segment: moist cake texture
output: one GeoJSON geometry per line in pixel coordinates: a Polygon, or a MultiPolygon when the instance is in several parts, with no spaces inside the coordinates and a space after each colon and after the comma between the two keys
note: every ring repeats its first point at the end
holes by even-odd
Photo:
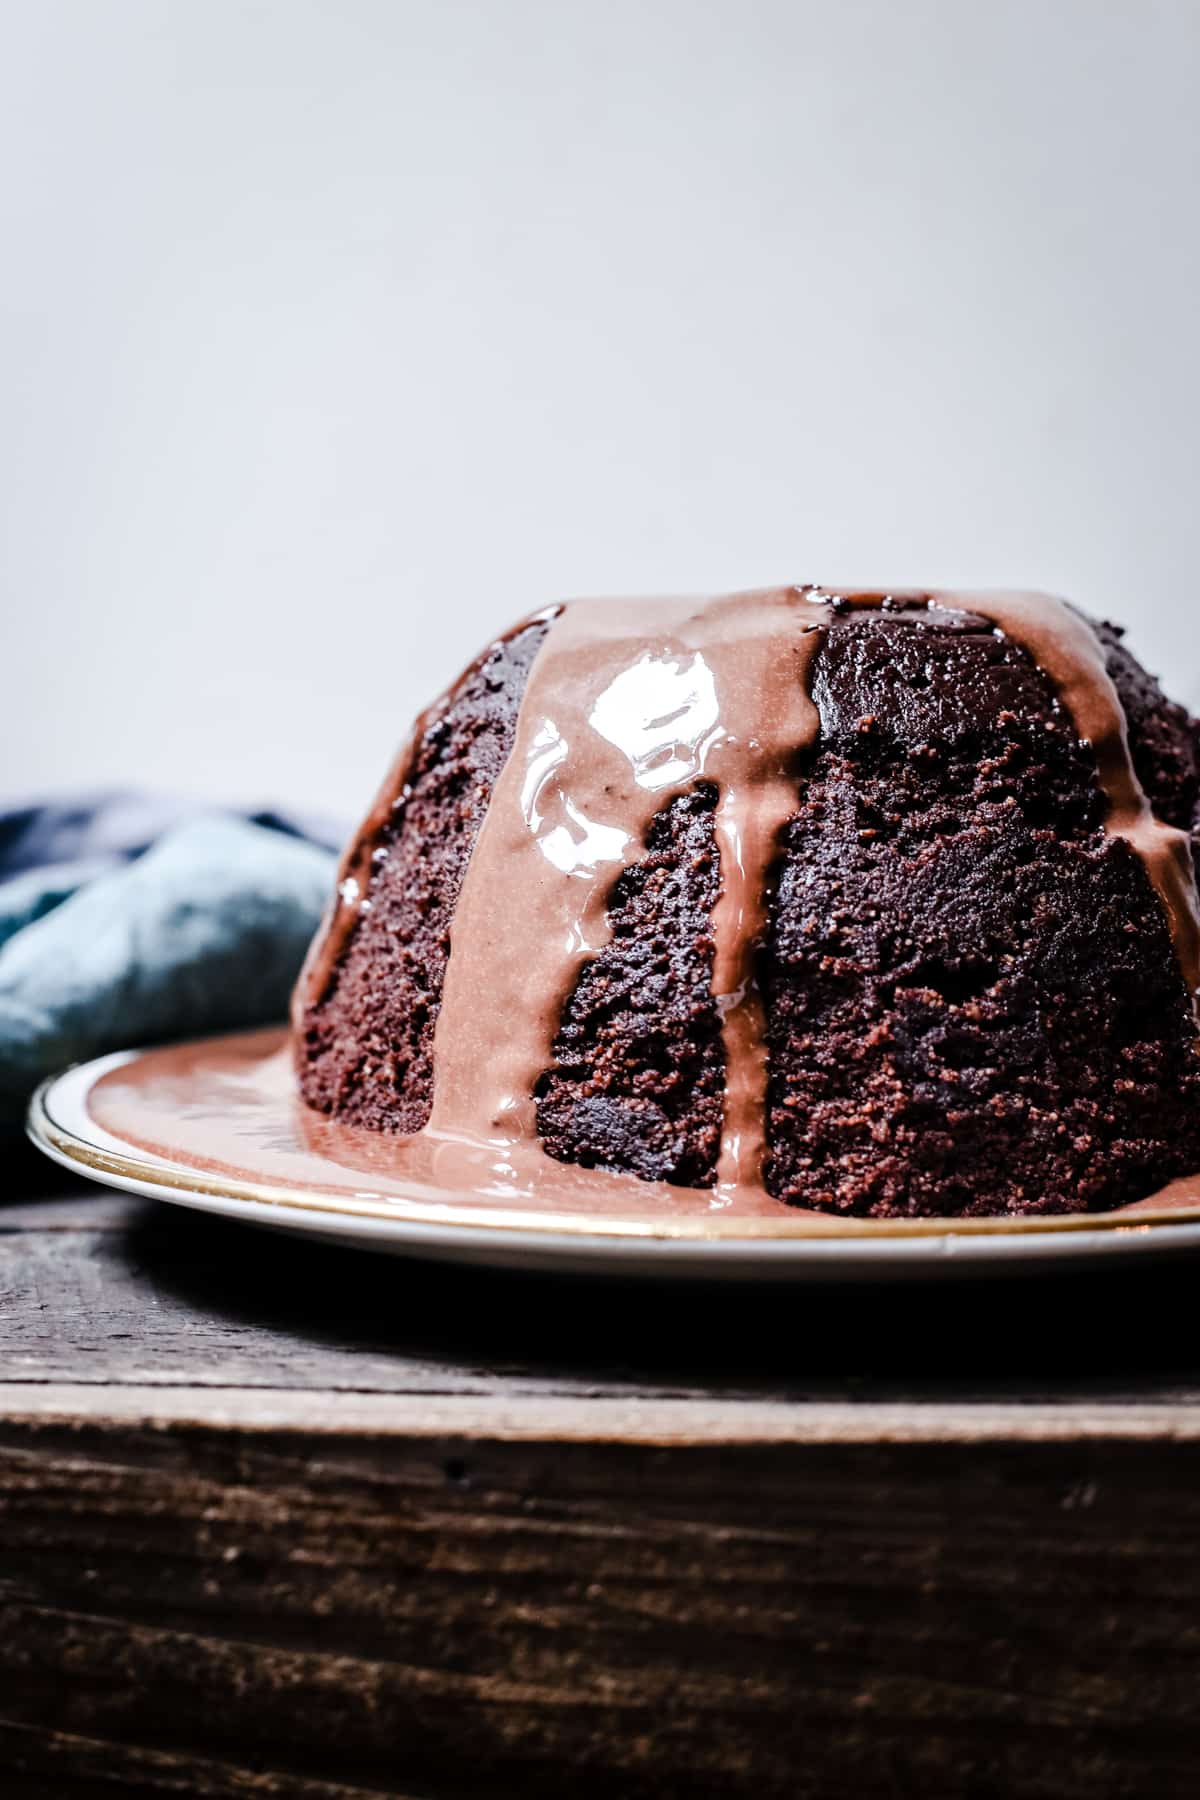
{"type": "Polygon", "coordinates": [[[295,1055],[303,1101],[343,1122],[401,1136],[422,1132],[539,1148],[547,1158],[731,1196],[761,1186],[781,1204],[872,1217],[1102,1211],[1139,1199],[1200,1168],[1200,1079],[1195,1002],[1200,963],[1193,854],[1200,784],[1196,726],[1131,656],[1119,632],[1044,596],[845,593],[794,586],[710,601],[580,603],[531,618],[489,647],[418,724],[341,866],[338,891],[296,990],[295,1055]]]}
{"type": "Polygon", "coordinates": [[[511,750],[525,681],[548,624],[536,619],[490,647],[445,697],[421,717],[339,875],[338,908],[326,930],[350,927],[326,995],[304,1009],[301,1083],[307,1104],[346,1121],[381,1131],[414,1133],[429,1120],[433,1089],[433,1040],[449,949],[454,908],[494,784],[511,750]]]}

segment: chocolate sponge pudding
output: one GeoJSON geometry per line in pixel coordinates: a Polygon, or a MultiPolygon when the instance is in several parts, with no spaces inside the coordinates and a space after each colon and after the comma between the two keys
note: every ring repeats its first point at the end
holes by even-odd
{"type": "Polygon", "coordinates": [[[1116,631],[1049,597],[1022,594],[866,593],[794,586],[711,599],[574,603],[530,617],[492,644],[418,722],[341,865],[335,897],[296,990],[294,1046],[302,1097],[313,1111],[381,1135],[460,1139],[730,1198],[753,1192],[778,1204],[876,1218],[1089,1212],[1127,1205],[1200,1168],[1200,1073],[1195,1002],[1200,963],[1193,843],[1200,784],[1196,725],[1137,663],[1116,631]]]}

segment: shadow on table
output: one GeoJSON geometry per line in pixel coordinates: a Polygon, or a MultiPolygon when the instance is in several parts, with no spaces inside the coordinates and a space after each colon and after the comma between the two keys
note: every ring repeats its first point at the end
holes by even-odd
{"type": "Polygon", "coordinates": [[[120,1250],[162,1294],[209,1321],[351,1356],[414,1358],[428,1370],[444,1363],[460,1386],[464,1372],[529,1379],[551,1375],[604,1392],[650,1381],[661,1391],[818,1396],[906,1397],[916,1379],[955,1397],[1003,1398],[1009,1390],[1026,1400],[1095,1388],[1112,1400],[1128,1379],[1130,1397],[1143,1401],[1193,1385],[1196,1362],[1194,1307],[1200,1257],[1148,1257],[1124,1268],[979,1280],[829,1285],[620,1281],[471,1269],[337,1248],[174,1208],[148,1205],[121,1236],[120,1250]]]}

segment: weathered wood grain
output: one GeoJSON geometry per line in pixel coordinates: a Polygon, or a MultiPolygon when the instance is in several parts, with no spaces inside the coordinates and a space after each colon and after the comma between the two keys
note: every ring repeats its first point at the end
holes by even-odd
{"type": "Polygon", "coordinates": [[[314,1389],[212,1386],[0,1382],[0,1417],[19,1424],[131,1426],[156,1430],[204,1425],[239,1433],[297,1431],[314,1438],[351,1433],[423,1438],[488,1436],[507,1441],[551,1439],[564,1447],[576,1442],[652,1445],[952,1444],[962,1448],[993,1443],[1078,1444],[1094,1441],[1156,1444],[1200,1441],[1200,1405],[1088,1402],[942,1402],[902,1403],[814,1401],[800,1405],[773,1399],[664,1397],[651,1394],[591,1397],[583,1407],[576,1396],[559,1394],[351,1392],[314,1389]]]}
{"type": "Polygon", "coordinates": [[[627,1395],[770,1398],[788,1402],[1049,1401],[1200,1403],[1200,1362],[1192,1323],[1199,1259],[1047,1279],[847,1288],[721,1287],[551,1279],[375,1257],[247,1230],[227,1221],[96,1193],[94,1229],[84,1187],[56,1207],[45,1202],[22,1229],[11,1228],[25,1209],[0,1208],[0,1380],[320,1389],[329,1391],[576,1395],[580,1400],[627,1395]]]}
{"type": "Polygon", "coordinates": [[[1193,1333],[1195,1262],[1019,1284],[752,1292],[571,1283],[426,1267],[241,1232],[233,1225],[70,1188],[0,1208],[0,1793],[15,1800],[181,1795],[279,1800],[465,1800],[479,1796],[818,1796],[1172,1800],[1200,1788],[1200,1371],[1193,1333]]]}
{"type": "Polygon", "coordinates": [[[183,1795],[192,1800],[422,1800],[395,1788],[371,1789],[310,1780],[291,1771],[282,1774],[192,1755],[184,1759],[170,1752],[79,1737],[70,1733],[26,1727],[0,1719],[0,1768],[6,1800],[84,1800],[97,1794],[141,1797],[183,1795]]]}
{"type": "Polygon", "coordinates": [[[0,1431],[1,1718],[52,1748],[60,1734],[207,1767],[269,1771],[274,1780],[427,1795],[525,1794],[720,1795],[1179,1795],[1195,1793],[1200,1626],[1200,1445],[986,1445],[803,1445],[668,1447],[394,1438],[9,1424],[0,1431]]]}

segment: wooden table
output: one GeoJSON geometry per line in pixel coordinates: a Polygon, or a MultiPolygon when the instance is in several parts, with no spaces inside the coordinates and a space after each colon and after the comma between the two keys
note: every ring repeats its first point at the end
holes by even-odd
{"type": "Polygon", "coordinates": [[[84,1187],[29,1156],[0,1208],[0,1787],[5,1799],[145,1795],[334,1797],[661,1796],[1122,1796],[1145,1800],[1200,1793],[1200,1393],[1195,1259],[1064,1278],[885,1289],[668,1289],[461,1272],[290,1241],[84,1187]]]}

